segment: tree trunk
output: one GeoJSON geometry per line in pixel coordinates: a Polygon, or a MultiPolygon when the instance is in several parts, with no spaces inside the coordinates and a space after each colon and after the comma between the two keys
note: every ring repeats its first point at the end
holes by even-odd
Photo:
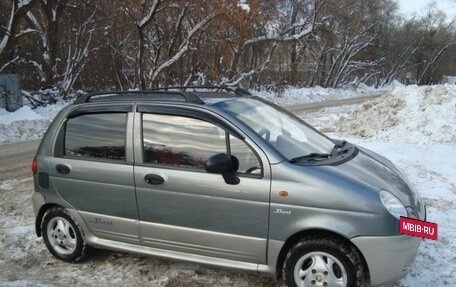
{"type": "Polygon", "coordinates": [[[136,88],[140,88],[142,90],[146,89],[146,85],[144,75],[145,66],[144,55],[145,50],[144,43],[144,33],[143,28],[138,26],[137,28],[138,30],[138,40],[139,38],[138,45],[137,62],[136,66],[137,70],[136,73],[137,77],[136,84],[136,88]]]}

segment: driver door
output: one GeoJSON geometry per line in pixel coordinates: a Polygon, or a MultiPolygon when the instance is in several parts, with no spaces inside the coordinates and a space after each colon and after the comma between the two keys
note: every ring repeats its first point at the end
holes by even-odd
{"type": "Polygon", "coordinates": [[[250,143],[232,136],[218,125],[195,116],[189,117],[185,116],[146,113],[138,114],[135,124],[143,127],[143,131],[134,134],[142,135],[138,148],[140,161],[135,166],[134,170],[142,240],[145,245],[153,247],[195,254],[255,263],[265,263],[268,231],[270,179],[269,168],[263,168],[267,161],[264,155],[260,156],[250,147],[250,143]],[[221,175],[206,173],[204,165],[208,158],[218,153],[227,153],[237,157],[240,163],[238,173],[241,182],[236,185],[227,185],[221,175]]]}

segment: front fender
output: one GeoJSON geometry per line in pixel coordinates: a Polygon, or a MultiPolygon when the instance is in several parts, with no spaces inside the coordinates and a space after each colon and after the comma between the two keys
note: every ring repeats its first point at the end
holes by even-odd
{"type": "Polygon", "coordinates": [[[378,214],[360,212],[337,210],[311,207],[291,206],[287,206],[276,204],[271,204],[270,217],[270,239],[284,241],[294,234],[303,231],[313,229],[323,230],[335,233],[349,239],[362,235],[370,234],[372,235],[380,233],[383,234],[384,226],[377,226],[382,224],[378,214]]]}

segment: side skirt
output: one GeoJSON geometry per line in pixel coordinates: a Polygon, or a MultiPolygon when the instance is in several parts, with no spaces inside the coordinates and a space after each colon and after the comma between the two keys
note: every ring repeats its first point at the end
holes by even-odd
{"type": "MultiPolygon", "coordinates": [[[[143,255],[148,255],[155,256],[167,259],[172,259],[182,261],[189,261],[205,265],[242,270],[261,273],[275,277],[276,272],[274,262],[277,260],[270,260],[272,261],[269,265],[251,263],[240,261],[218,258],[208,256],[198,255],[188,253],[155,248],[147,246],[104,239],[97,237],[91,233],[83,219],[75,209],[66,209],[70,212],[71,216],[79,222],[83,232],[83,235],[88,245],[95,248],[108,249],[118,251],[143,255]]],[[[275,247],[272,251],[272,246],[269,246],[269,251],[273,254],[272,258],[277,259],[279,248],[284,243],[278,241],[270,240],[270,243],[274,242],[275,247]]]]}
{"type": "Polygon", "coordinates": [[[225,259],[211,257],[180,252],[161,249],[145,246],[102,239],[94,236],[90,237],[86,237],[87,243],[92,247],[139,254],[155,256],[168,259],[183,261],[189,261],[201,264],[226,268],[237,269],[274,275],[275,270],[267,265],[257,264],[225,259]]]}

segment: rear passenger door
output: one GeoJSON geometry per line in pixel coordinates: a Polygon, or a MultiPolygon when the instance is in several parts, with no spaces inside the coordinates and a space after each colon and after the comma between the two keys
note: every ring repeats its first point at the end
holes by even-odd
{"type": "Polygon", "coordinates": [[[137,114],[135,125],[143,128],[142,132],[135,129],[135,134],[140,136],[135,146],[135,178],[140,218],[140,226],[143,243],[148,246],[196,254],[255,263],[265,263],[267,246],[270,177],[267,159],[252,148],[252,143],[235,137],[220,124],[197,113],[183,114],[174,114],[159,114],[149,113],[137,114]],[[226,184],[221,174],[208,174],[203,167],[208,158],[218,153],[229,153],[237,157],[240,163],[239,172],[240,183],[236,185],[226,184]],[[147,181],[148,177],[156,180],[147,181]]]}
{"type": "Polygon", "coordinates": [[[71,207],[77,210],[92,233],[96,236],[101,238],[134,243],[139,241],[137,226],[138,215],[135,195],[131,149],[131,127],[133,114],[126,112],[131,107],[105,107],[97,112],[76,111],[66,121],[60,133],[55,149],[56,156],[53,160],[51,170],[50,181],[57,192],[71,207]]]}

